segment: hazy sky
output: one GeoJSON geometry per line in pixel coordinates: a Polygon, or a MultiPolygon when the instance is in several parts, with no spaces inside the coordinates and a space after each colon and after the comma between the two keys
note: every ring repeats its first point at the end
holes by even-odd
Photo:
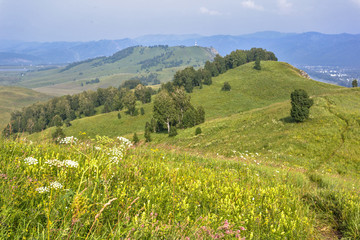
{"type": "Polygon", "coordinates": [[[316,31],[324,33],[360,33],[360,0],[125,0],[0,0],[0,39],[35,41],[55,41],[64,40],[69,41],[131,38],[148,34],[190,34],[211,35],[224,34],[237,35],[262,31],[299,32],[316,31]]]}

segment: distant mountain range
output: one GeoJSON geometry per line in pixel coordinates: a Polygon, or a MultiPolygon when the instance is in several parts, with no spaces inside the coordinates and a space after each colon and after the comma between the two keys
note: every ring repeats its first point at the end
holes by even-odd
{"type": "Polygon", "coordinates": [[[259,47],[264,48],[275,53],[279,60],[287,62],[296,65],[316,65],[339,66],[360,66],[360,34],[324,34],[316,32],[296,33],[264,32],[260,32],[252,34],[235,36],[227,35],[206,36],[194,35],[148,35],[132,39],[127,38],[119,40],[107,40],[84,42],[24,42],[4,41],[0,40],[0,65],[60,64],[64,64],[101,56],[109,56],[122,49],[132,46],[141,45],[145,46],[162,45],[177,46],[181,45],[186,46],[194,46],[195,44],[205,47],[214,47],[221,55],[225,55],[236,49],[249,49],[253,47],[259,47]]]}

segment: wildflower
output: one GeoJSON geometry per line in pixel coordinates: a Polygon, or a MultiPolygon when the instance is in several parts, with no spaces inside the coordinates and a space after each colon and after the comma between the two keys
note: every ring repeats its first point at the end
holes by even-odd
{"type": "Polygon", "coordinates": [[[76,168],[80,165],[75,161],[71,160],[64,160],[63,163],[66,167],[75,168],[76,168]]]}
{"type": "Polygon", "coordinates": [[[24,159],[25,164],[30,165],[36,165],[38,162],[38,160],[32,157],[28,157],[24,159]]]}
{"type": "Polygon", "coordinates": [[[119,163],[119,161],[118,157],[114,156],[112,157],[110,157],[109,160],[110,162],[115,164],[119,163]]]}
{"type": "Polygon", "coordinates": [[[102,149],[100,147],[96,146],[95,145],[95,150],[100,151],[102,149]]]}
{"type": "Polygon", "coordinates": [[[63,185],[60,183],[56,181],[50,183],[50,187],[56,190],[63,188],[63,185]]]}
{"type": "Polygon", "coordinates": [[[56,159],[51,159],[53,160],[49,160],[45,161],[45,164],[48,164],[49,166],[62,167],[64,166],[64,163],[63,162],[56,159]]]}
{"type": "Polygon", "coordinates": [[[126,148],[130,148],[132,145],[131,141],[126,138],[122,137],[117,137],[117,138],[126,148]]]}
{"type": "Polygon", "coordinates": [[[76,144],[78,140],[76,137],[70,136],[71,137],[66,137],[62,139],[61,139],[59,143],[62,144],[76,144]]]}
{"type": "Polygon", "coordinates": [[[40,188],[36,188],[35,191],[39,192],[40,194],[44,193],[49,192],[49,188],[47,187],[38,187],[40,188]]]}

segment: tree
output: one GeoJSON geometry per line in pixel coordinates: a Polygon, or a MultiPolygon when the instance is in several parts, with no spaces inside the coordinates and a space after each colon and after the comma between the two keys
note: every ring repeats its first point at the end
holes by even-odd
{"type": "Polygon", "coordinates": [[[143,107],[141,107],[140,111],[142,116],[143,115],[145,114],[145,111],[143,107]]]}
{"type": "Polygon", "coordinates": [[[291,93],[291,106],[292,104],[291,113],[291,117],[297,122],[302,122],[309,118],[309,110],[310,108],[313,104],[313,100],[309,98],[309,97],[306,91],[302,89],[297,89],[291,93]]]}
{"type": "Polygon", "coordinates": [[[170,130],[170,126],[176,122],[178,116],[176,110],[175,104],[173,99],[166,90],[162,90],[159,94],[157,94],[155,100],[154,98],[153,116],[157,122],[158,122],[164,126],[164,128],[167,128],[169,134],[170,130]]]}
{"type": "Polygon", "coordinates": [[[197,127],[195,131],[195,135],[198,135],[202,133],[202,131],[200,127],[197,127]]]}
{"type": "Polygon", "coordinates": [[[144,135],[146,143],[147,142],[151,142],[151,124],[148,122],[146,122],[145,127],[145,131],[144,135]]]}
{"type": "Polygon", "coordinates": [[[358,87],[358,82],[355,78],[352,82],[352,87],[358,87]]]}
{"type": "Polygon", "coordinates": [[[230,91],[231,90],[231,86],[230,86],[229,82],[224,82],[224,84],[221,90],[224,91],[230,91]]]}
{"type": "Polygon", "coordinates": [[[139,141],[139,139],[136,133],[134,133],[133,138],[133,143],[136,145],[139,141]]]}
{"type": "Polygon", "coordinates": [[[65,138],[65,135],[62,128],[60,127],[56,127],[56,129],[54,133],[52,134],[52,138],[55,140],[61,138],[59,139],[64,138],[65,138]]]}
{"type": "Polygon", "coordinates": [[[136,98],[134,93],[133,92],[129,92],[124,96],[123,100],[124,106],[128,109],[127,113],[132,116],[134,116],[136,111],[136,98]]]}
{"type": "Polygon", "coordinates": [[[121,113],[119,111],[117,115],[118,119],[121,119],[121,113]]]}
{"type": "Polygon", "coordinates": [[[255,61],[254,69],[259,70],[261,70],[260,59],[258,56],[255,61]]]}

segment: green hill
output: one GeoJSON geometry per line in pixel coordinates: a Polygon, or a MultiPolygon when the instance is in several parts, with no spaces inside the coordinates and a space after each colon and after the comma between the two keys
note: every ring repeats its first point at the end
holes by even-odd
{"type": "Polygon", "coordinates": [[[152,143],[143,143],[127,151],[118,145],[120,140],[112,140],[107,137],[126,136],[130,139],[135,131],[143,141],[144,123],[151,118],[152,104],[137,104],[145,109],[145,114],[133,117],[121,112],[122,118],[118,120],[115,112],[75,120],[65,131],[67,136],[73,135],[86,142],[71,146],[55,145],[42,141],[50,138],[53,128],[28,136],[32,140],[41,139],[41,145],[9,142],[2,143],[0,150],[2,178],[14,179],[14,183],[3,181],[4,194],[0,199],[6,210],[1,213],[5,223],[0,235],[14,238],[24,236],[59,239],[65,236],[87,236],[94,238],[113,237],[199,239],[217,238],[232,239],[242,237],[250,239],[358,239],[360,235],[360,196],[359,191],[360,157],[360,91],[317,82],[302,77],[298,70],[287,64],[276,62],[262,62],[262,71],[255,71],[251,62],[212,79],[214,84],[195,90],[191,95],[193,105],[204,105],[207,118],[205,123],[192,128],[178,131],[178,135],[170,138],[167,134],[152,134],[152,143]],[[310,119],[303,123],[294,123],[290,117],[290,93],[296,88],[304,88],[311,96],[315,104],[310,110],[310,119]],[[46,160],[55,158],[58,163],[66,159],[76,160],[78,168],[49,166],[46,160]],[[41,167],[36,167],[24,162],[23,157],[35,157],[41,167]],[[231,91],[227,92],[220,90],[225,80],[231,84],[231,91]],[[203,133],[195,136],[195,127],[201,127],[203,133]],[[63,187],[54,189],[54,180],[63,187]],[[114,162],[114,153],[122,159],[114,162]],[[20,215],[24,224],[18,222],[20,215]],[[50,199],[49,204],[43,204],[50,199]]]}
{"type": "Polygon", "coordinates": [[[35,102],[44,101],[50,98],[50,96],[28,89],[20,87],[14,87],[0,86],[0,127],[3,128],[9,121],[11,112],[16,111],[14,110],[19,110],[23,107],[30,105],[35,102]]]}
{"type": "MultiPolygon", "coordinates": [[[[298,70],[285,63],[277,62],[262,62],[263,71],[258,71],[253,69],[253,63],[246,64],[235,69],[229,71],[217,77],[213,78],[213,84],[209,86],[203,86],[203,89],[195,89],[191,96],[192,103],[196,106],[203,106],[205,109],[207,121],[216,118],[220,118],[227,117],[233,114],[248,111],[252,109],[264,107],[274,103],[288,101],[290,97],[290,93],[295,89],[302,88],[308,91],[310,95],[317,95],[328,94],[343,89],[342,87],[323,83],[307,79],[301,76],[298,70]],[[220,90],[225,81],[228,81],[232,87],[232,91],[226,92],[220,90]]],[[[109,136],[123,135],[143,130],[145,123],[151,119],[152,111],[152,104],[144,104],[145,115],[135,117],[129,116],[122,112],[122,119],[119,120],[116,113],[102,114],[73,121],[72,126],[66,129],[67,135],[71,135],[78,136],[80,131],[85,132],[93,137],[100,133],[109,136]]]]}
{"type": "Polygon", "coordinates": [[[118,87],[122,82],[131,78],[142,78],[143,82],[147,84],[157,84],[155,83],[170,81],[177,70],[184,68],[186,66],[194,66],[196,67],[203,66],[206,61],[214,58],[214,50],[209,48],[197,47],[169,47],[165,46],[145,47],[131,47],[118,52],[109,57],[101,57],[73,63],[60,69],[53,69],[42,71],[35,71],[26,73],[21,79],[20,85],[39,91],[54,95],[62,95],[75,93],[90,89],[103,88],[110,86],[118,87]],[[99,82],[95,81],[98,77],[99,82]]]}

